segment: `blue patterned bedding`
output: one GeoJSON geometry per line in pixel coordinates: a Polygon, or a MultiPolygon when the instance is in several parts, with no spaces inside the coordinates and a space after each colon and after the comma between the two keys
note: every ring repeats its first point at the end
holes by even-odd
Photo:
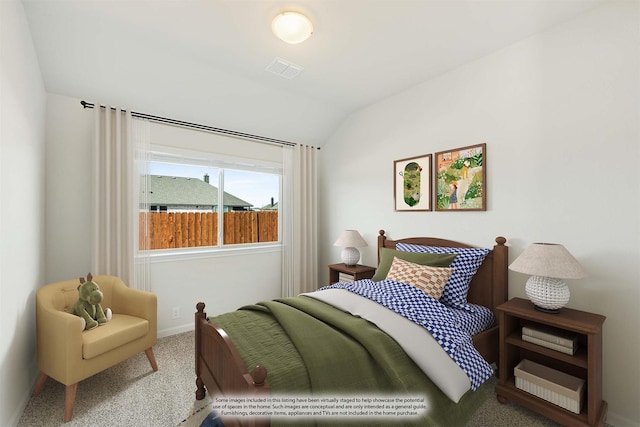
{"type": "Polygon", "coordinates": [[[497,324],[494,313],[487,307],[479,305],[467,303],[472,309],[472,313],[466,309],[455,309],[450,307],[446,307],[452,314],[456,320],[456,322],[461,328],[472,336],[493,327],[497,324]]]}
{"type": "Polygon", "coordinates": [[[493,374],[493,369],[482,357],[474,347],[470,336],[485,328],[484,324],[495,324],[495,319],[489,309],[489,317],[483,307],[480,311],[485,314],[480,316],[465,309],[460,310],[450,309],[414,286],[390,280],[375,282],[368,279],[351,282],[339,282],[321,289],[344,289],[374,301],[388,308],[428,330],[437,342],[465,373],[470,381],[471,387],[474,391],[493,374]]]}

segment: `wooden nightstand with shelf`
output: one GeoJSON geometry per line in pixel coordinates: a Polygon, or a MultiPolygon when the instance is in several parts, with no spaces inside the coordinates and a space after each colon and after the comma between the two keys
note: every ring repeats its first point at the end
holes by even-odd
{"type": "Polygon", "coordinates": [[[510,400],[539,413],[564,425],[579,426],[603,426],[608,406],[602,395],[602,326],[606,318],[600,315],[566,308],[562,308],[558,314],[544,313],[535,309],[531,301],[520,298],[514,298],[496,308],[500,327],[500,348],[499,381],[496,387],[496,393],[499,401],[504,404],[510,400]],[[586,384],[581,410],[579,415],[520,389],[515,387],[514,368],[524,358],[584,380],[586,384]],[[522,340],[522,326],[539,327],[550,327],[577,334],[578,346],[576,353],[571,355],[522,340]]]}
{"type": "Polygon", "coordinates": [[[341,272],[352,277],[354,281],[362,279],[370,279],[375,273],[376,268],[368,266],[358,264],[354,266],[347,266],[343,263],[329,265],[329,281],[331,285],[341,280],[339,278],[341,272]]]}

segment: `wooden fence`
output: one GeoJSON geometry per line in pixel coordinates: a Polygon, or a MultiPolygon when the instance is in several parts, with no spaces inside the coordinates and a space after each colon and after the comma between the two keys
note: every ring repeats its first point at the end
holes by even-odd
{"type": "MultiPolygon", "coordinates": [[[[218,212],[141,212],[140,217],[140,248],[157,249],[180,248],[217,245],[218,227],[218,212]],[[145,243],[144,226],[145,216],[147,216],[149,241],[145,243]]],[[[278,211],[232,211],[224,213],[223,221],[224,227],[224,244],[233,244],[278,241],[278,211]]]]}

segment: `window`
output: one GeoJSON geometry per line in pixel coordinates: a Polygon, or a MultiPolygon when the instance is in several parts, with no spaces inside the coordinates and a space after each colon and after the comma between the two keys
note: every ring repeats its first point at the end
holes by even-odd
{"type": "Polygon", "coordinates": [[[281,177],[281,165],[246,159],[229,158],[206,153],[167,151],[153,151],[148,166],[146,185],[141,190],[141,230],[147,230],[147,234],[141,233],[140,247],[152,250],[203,247],[220,247],[230,245],[270,243],[279,241],[279,214],[278,203],[280,199],[281,177]]]}

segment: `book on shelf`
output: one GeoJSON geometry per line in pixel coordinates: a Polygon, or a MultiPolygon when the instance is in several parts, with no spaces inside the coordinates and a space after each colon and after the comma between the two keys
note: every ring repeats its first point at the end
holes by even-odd
{"type": "Polygon", "coordinates": [[[527,335],[523,335],[521,340],[529,342],[548,348],[567,354],[574,355],[577,348],[571,347],[566,347],[560,344],[553,343],[542,339],[527,335]]]}
{"type": "Polygon", "coordinates": [[[346,273],[340,272],[338,275],[338,280],[341,282],[353,282],[354,280],[354,276],[346,273]]]}
{"type": "Polygon", "coordinates": [[[541,325],[534,326],[522,326],[522,337],[523,341],[527,341],[559,351],[569,354],[573,354],[576,352],[578,345],[578,335],[567,331],[555,329],[541,325]]]}

